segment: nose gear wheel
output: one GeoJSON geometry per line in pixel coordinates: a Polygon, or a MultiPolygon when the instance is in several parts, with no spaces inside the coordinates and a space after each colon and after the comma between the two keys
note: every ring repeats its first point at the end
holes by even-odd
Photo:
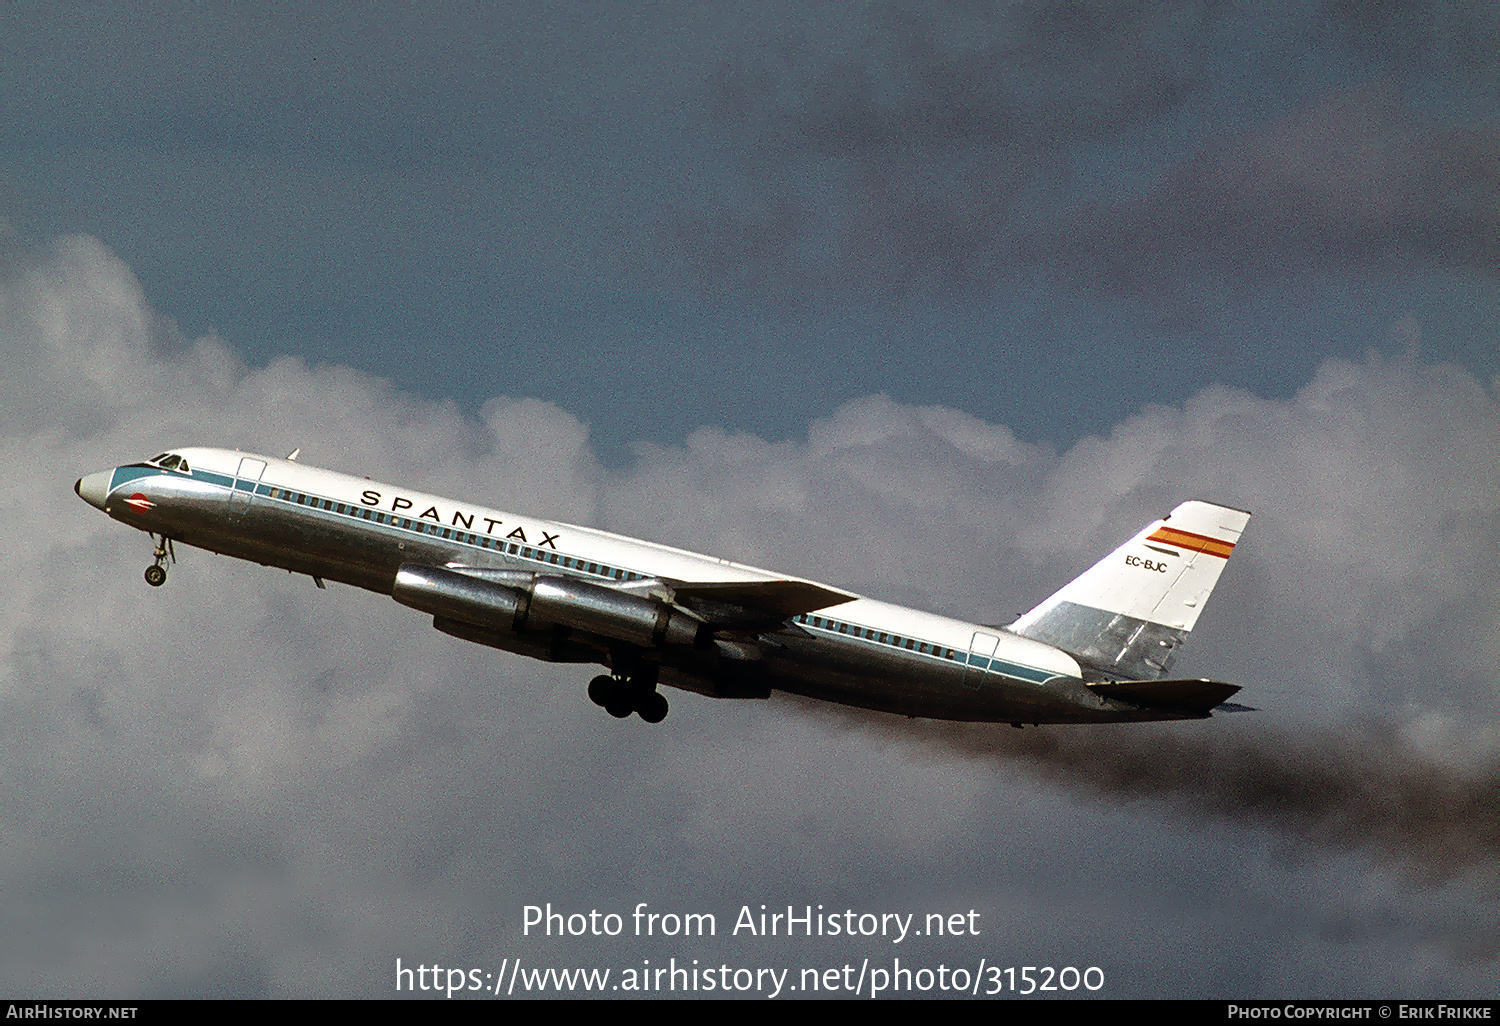
{"type": "Polygon", "coordinates": [[[166,565],[169,561],[175,565],[175,551],[172,541],[164,533],[158,540],[153,533],[152,538],[156,540],[156,547],[154,553],[155,560],[154,564],[146,569],[144,576],[147,583],[154,587],[159,587],[164,584],[167,578],[166,565]]]}

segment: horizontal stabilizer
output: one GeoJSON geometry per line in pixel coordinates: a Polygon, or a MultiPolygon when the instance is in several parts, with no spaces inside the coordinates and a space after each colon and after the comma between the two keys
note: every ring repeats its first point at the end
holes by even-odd
{"type": "Polygon", "coordinates": [[[1122,682],[1092,683],[1088,685],[1093,691],[1103,696],[1148,708],[1178,711],[1206,716],[1216,707],[1242,689],[1238,686],[1205,679],[1183,679],[1122,682]]]}

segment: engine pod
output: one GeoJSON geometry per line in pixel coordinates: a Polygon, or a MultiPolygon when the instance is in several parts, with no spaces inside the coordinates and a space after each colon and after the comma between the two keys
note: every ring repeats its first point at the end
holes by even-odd
{"type": "Polygon", "coordinates": [[[661,601],[625,593],[589,582],[554,576],[539,576],[531,588],[528,624],[555,623],[647,648],[667,646],[697,646],[705,640],[708,634],[706,624],[661,601]]]}
{"type": "Polygon", "coordinates": [[[442,567],[408,563],[400,566],[391,593],[394,600],[445,620],[469,624],[490,631],[543,630],[552,626],[560,626],[644,648],[671,646],[700,647],[710,641],[710,632],[706,624],[662,601],[625,593],[589,582],[558,576],[538,576],[517,587],[442,567]]]}
{"type": "Polygon", "coordinates": [[[519,630],[526,620],[529,597],[528,592],[439,567],[407,563],[399,568],[390,594],[396,601],[432,615],[494,630],[519,630]]]}

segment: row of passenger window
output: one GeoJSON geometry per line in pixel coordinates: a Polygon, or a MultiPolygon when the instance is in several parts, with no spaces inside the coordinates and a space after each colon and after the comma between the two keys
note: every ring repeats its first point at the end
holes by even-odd
{"type": "MultiPolygon", "coordinates": [[[[302,505],[418,533],[428,534],[538,562],[555,565],[596,576],[623,581],[643,580],[644,575],[552,551],[543,551],[530,546],[460,531],[423,521],[400,517],[367,507],[353,505],[262,484],[259,491],[263,494],[302,505]]],[[[797,622],[891,646],[951,660],[956,658],[955,650],[934,645],[928,642],[873,630],[824,617],[801,614],[795,618],[797,622]]]]}
{"type": "Polygon", "coordinates": [[[869,640],[895,647],[952,660],[957,657],[954,649],[940,647],[921,640],[877,631],[825,617],[802,614],[795,618],[798,622],[815,627],[869,640]]]}
{"type": "Polygon", "coordinates": [[[547,551],[514,542],[461,531],[420,520],[400,517],[367,507],[343,503],[286,489],[262,485],[260,491],[272,498],[278,498],[314,509],[320,509],[401,529],[434,536],[531,560],[615,580],[628,581],[644,579],[644,575],[552,551],[547,551]]]}

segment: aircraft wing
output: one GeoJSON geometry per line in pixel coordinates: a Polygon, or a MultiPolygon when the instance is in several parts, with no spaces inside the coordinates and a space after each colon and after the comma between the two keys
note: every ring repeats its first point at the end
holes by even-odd
{"type": "Polygon", "coordinates": [[[742,629],[765,628],[782,622],[790,617],[855,600],[856,595],[806,581],[784,579],[767,581],[708,582],[663,581],[671,590],[677,603],[711,624],[742,629]]]}
{"type": "MultiPolygon", "coordinates": [[[[857,595],[811,582],[789,579],[752,581],[696,582],[665,578],[645,578],[625,583],[597,582],[597,587],[677,604],[710,626],[741,630],[763,630],[780,624],[790,617],[854,600],[857,595]]],[[[449,564],[445,570],[495,584],[523,590],[529,588],[536,575],[532,572],[449,564]]]]}

